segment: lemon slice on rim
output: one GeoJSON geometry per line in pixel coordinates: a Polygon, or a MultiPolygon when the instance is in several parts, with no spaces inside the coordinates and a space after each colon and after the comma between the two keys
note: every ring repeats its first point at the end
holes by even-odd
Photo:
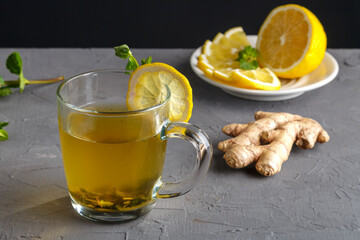
{"type": "Polygon", "coordinates": [[[152,63],[143,65],[138,68],[131,74],[129,82],[129,88],[127,98],[127,105],[130,110],[139,110],[154,106],[165,100],[167,94],[165,85],[167,85],[171,91],[170,102],[170,115],[169,117],[171,121],[177,121],[188,122],[191,116],[193,106],[192,93],[191,87],[187,78],[171,66],[163,63],[152,63]]]}
{"type": "Polygon", "coordinates": [[[259,69],[251,70],[237,71],[233,71],[231,75],[231,78],[237,81],[237,85],[240,87],[245,88],[261,90],[279,90],[281,86],[280,80],[278,78],[272,71],[266,68],[257,68],[259,69]]]}
{"type": "Polygon", "coordinates": [[[295,78],[303,76],[309,73],[317,68],[323,59],[326,50],[327,40],[326,34],[320,22],[314,14],[304,7],[294,4],[288,4],[273,9],[269,14],[262,25],[258,34],[257,47],[259,51],[260,55],[259,59],[262,66],[269,68],[279,77],[286,78],[295,78]]]}

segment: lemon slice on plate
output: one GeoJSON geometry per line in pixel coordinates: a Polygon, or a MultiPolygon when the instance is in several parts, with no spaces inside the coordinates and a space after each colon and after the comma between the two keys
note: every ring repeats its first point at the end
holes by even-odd
{"type": "Polygon", "coordinates": [[[236,42],[240,45],[245,46],[249,46],[250,44],[244,31],[242,27],[235,27],[228,30],[224,33],[224,36],[231,40],[236,42]]]}
{"type": "Polygon", "coordinates": [[[266,90],[279,90],[281,86],[280,80],[277,77],[273,72],[266,68],[257,68],[259,69],[251,70],[237,71],[233,71],[231,75],[232,79],[236,80],[239,87],[251,89],[266,90]]]}
{"type": "Polygon", "coordinates": [[[212,41],[206,40],[202,48],[202,52],[198,58],[197,66],[204,72],[205,76],[215,81],[236,87],[242,88],[262,90],[279,90],[281,85],[280,81],[275,74],[266,68],[258,68],[254,70],[244,70],[240,69],[239,62],[235,60],[237,59],[240,51],[250,44],[242,27],[235,27],[226,31],[225,34],[218,33],[212,41]]]}
{"type": "Polygon", "coordinates": [[[239,69],[239,63],[235,61],[238,57],[238,53],[250,44],[242,27],[236,27],[230,29],[223,34],[219,32],[212,41],[206,40],[202,48],[202,53],[199,57],[198,62],[198,66],[206,75],[208,77],[216,81],[219,81],[228,84],[232,83],[231,75],[231,71],[239,69]]]}
{"type": "Polygon", "coordinates": [[[170,102],[170,115],[169,117],[171,121],[177,121],[188,122],[191,116],[193,106],[192,91],[190,84],[186,77],[171,66],[163,63],[152,63],[143,65],[138,68],[131,74],[129,82],[129,88],[127,98],[127,105],[130,110],[139,110],[154,106],[165,100],[167,94],[165,85],[167,85],[171,91],[170,102]]]}
{"type": "Polygon", "coordinates": [[[257,44],[257,48],[260,54],[259,59],[261,65],[270,69],[279,77],[286,78],[295,78],[303,76],[313,71],[319,66],[323,59],[325,54],[327,42],[326,34],[320,22],[314,14],[304,7],[294,4],[288,4],[273,9],[269,14],[262,25],[258,34],[257,44]]]}

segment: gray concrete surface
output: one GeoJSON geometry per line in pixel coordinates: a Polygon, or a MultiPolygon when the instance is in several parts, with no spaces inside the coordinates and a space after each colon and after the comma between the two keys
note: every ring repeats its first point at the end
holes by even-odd
{"type": "MultiPolygon", "coordinates": [[[[328,49],[340,64],[340,72],[335,80],[322,88],[309,92],[295,99],[277,102],[263,102],[249,101],[234,97],[204,82],[193,73],[189,65],[192,49],[165,49],[161,50],[137,49],[133,53],[138,59],[151,55],[155,61],[170,63],[188,77],[193,88],[194,98],[194,109],[191,121],[205,130],[211,138],[214,145],[227,138],[221,131],[223,125],[234,122],[251,122],[256,110],[290,112],[313,118],[319,121],[331,136],[330,143],[318,144],[312,150],[300,150],[294,147],[290,157],[279,174],[268,178],[258,175],[253,167],[237,170],[229,168],[223,160],[220,151],[214,148],[213,161],[206,178],[191,192],[178,198],[159,200],[155,208],[145,216],[133,221],[115,224],[104,224],[92,222],[77,215],[71,206],[67,192],[59,144],[55,90],[58,84],[26,87],[25,91],[0,99],[0,120],[11,122],[6,129],[10,136],[9,140],[0,143],[0,240],[17,239],[56,239],[60,240],[127,239],[325,239],[360,239],[360,147],[360,50],[328,49]]],[[[0,73],[6,80],[14,77],[5,70],[5,61],[8,54],[16,50],[22,55],[24,63],[24,75],[30,79],[44,78],[62,75],[67,77],[90,70],[108,68],[124,68],[126,62],[116,57],[111,49],[0,49],[0,73]]],[[[194,153],[189,150],[189,156],[183,156],[184,149],[192,148],[177,139],[169,144],[164,174],[165,179],[180,179],[192,166],[179,160],[189,161],[194,153]]]]}

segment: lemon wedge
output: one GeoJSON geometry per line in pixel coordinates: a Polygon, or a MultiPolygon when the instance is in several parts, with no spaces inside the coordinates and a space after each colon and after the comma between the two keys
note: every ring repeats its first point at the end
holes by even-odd
{"type": "Polygon", "coordinates": [[[235,27],[228,30],[224,33],[224,36],[242,46],[249,46],[250,44],[244,31],[242,27],[235,27]]]}
{"type": "Polygon", "coordinates": [[[262,25],[258,34],[257,47],[259,51],[259,61],[261,65],[270,69],[279,77],[286,78],[295,78],[303,76],[309,73],[317,68],[321,62],[325,54],[327,42],[326,35],[322,25],[315,15],[307,9],[301,6],[294,4],[288,4],[273,9],[269,14],[262,25]]]}
{"type": "Polygon", "coordinates": [[[237,71],[233,71],[231,75],[231,78],[235,80],[237,85],[240,87],[244,88],[262,90],[279,90],[281,86],[281,83],[277,76],[270,70],[266,68],[257,68],[259,69],[251,70],[237,71]]]}
{"type": "Polygon", "coordinates": [[[130,110],[139,110],[154,106],[165,100],[167,93],[165,85],[167,85],[171,91],[170,102],[170,114],[169,119],[172,121],[177,121],[188,122],[191,116],[193,107],[192,90],[189,82],[186,77],[171,66],[163,63],[152,63],[143,65],[138,68],[131,74],[129,82],[129,88],[127,96],[127,105],[130,110]]]}

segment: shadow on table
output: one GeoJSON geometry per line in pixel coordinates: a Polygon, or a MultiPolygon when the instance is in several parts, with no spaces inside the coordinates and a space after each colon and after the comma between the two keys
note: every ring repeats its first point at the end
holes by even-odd
{"type": "Polygon", "coordinates": [[[71,205],[69,196],[67,196],[47,202],[34,207],[19,211],[10,215],[6,217],[9,221],[26,221],[30,220],[33,222],[45,222],[50,220],[54,220],[69,221],[69,220],[73,221],[82,221],[84,220],[77,216],[73,209],[71,205]]]}
{"type": "MultiPolygon", "coordinates": [[[[16,222],[19,224],[19,222],[30,223],[48,223],[63,222],[67,225],[72,224],[100,224],[109,225],[109,223],[95,222],[82,217],[76,213],[71,204],[70,197],[66,196],[61,198],[48,202],[41,204],[37,206],[22,210],[12,214],[5,217],[6,221],[0,220],[2,222],[6,222],[9,224],[16,222]]],[[[142,219],[141,217],[138,219],[142,219]]]]}
{"type": "Polygon", "coordinates": [[[88,240],[97,239],[126,239],[126,229],[135,227],[142,222],[145,216],[132,221],[114,224],[110,224],[95,222],[91,221],[80,216],[76,213],[71,205],[69,195],[52,201],[41,204],[37,206],[26,209],[7,216],[0,219],[0,239],[19,239],[67,239],[71,240],[76,239],[84,239],[88,240]]]}

